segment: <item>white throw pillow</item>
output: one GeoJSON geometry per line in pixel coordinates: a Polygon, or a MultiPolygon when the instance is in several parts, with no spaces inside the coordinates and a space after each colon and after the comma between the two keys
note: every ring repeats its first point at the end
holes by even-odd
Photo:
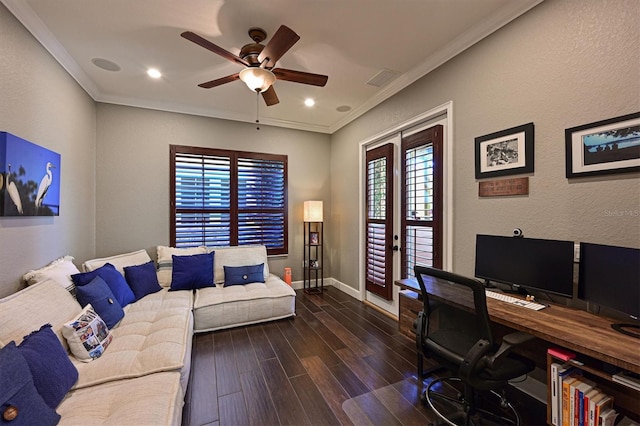
{"type": "Polygon", "coordinates": [[[62,331],[72,353],[79,360],[85,362],[89,362],[100,357],[104,352],[113,339],[112,335],[104,322],[89,303],[74,319],[64,324],[62,331]]]}
{"type": "Polygon", "coordinates": [[[70,276],[81,272],[78,269],[73,263],[74,258],[71,256],[65,256],[52,261],[47,265],[39,269],[29,271],[23,276],[23,280],[30,286],[46,280],[52,280],[68,290],[69,292],[73,294],[75,290],[75,286],[70,276]]]}
{"type": "Polygon", "coordinates": [[[207,249],[214,252],[214,281],[216,285],[225,283],[224,266],[228,266],[237,267],[242,266],[264,264],[264,281],[269,277],[268,259],[266,246],[262,245],[245,245],[241,246],[212,247],[207,249]]]}
{"type": "Polygon", "coordinates": [[[131,266],[135,266],[147,263],[152,260],[151,259],[145,249],[117,255],[108,257],[94,259],[86,261],[83,265],[84,272],[90,272],[103,266],[107,263],[112,264],[124,277],[124,267],[131,266]]]}
{"type": "Polygon", "coordinates": [[[179,256],[183,256],[207,253],[206,247],[202,246],[190,248],[179,248],[164,246],[157,246],[158,280],[160,285],[164,287],[170,287],[172,278],[173,255],[179,256]]]}

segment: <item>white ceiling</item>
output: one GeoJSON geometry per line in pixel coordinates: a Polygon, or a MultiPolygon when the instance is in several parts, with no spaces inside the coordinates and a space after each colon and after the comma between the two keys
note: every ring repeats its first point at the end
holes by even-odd
{"type": "Polygon", "coordinates": [[[197,84],[238,72],[242,67],[180,37],[180,33],[186,30],[193,31],[234,54],[251,41],[246,31],[251,27],[262,27],[268,32],[266,43],[281,24],[287,25],[302,37],[278,62],[278,67],[329,75],[328,84],[323,88],[277,80],[274,86],[280,100],[279,104],[267,108],[260,99],[260,121],[264,124],[328,133],[332,133],[449,59],[538,4],[541,0],[177,0],[1,0],[7,7],[96,101],[136,106],[251,122],[256,120],[256,96],[240,80],[210,89],[201,89],[197,84]],[[384,68],[398,73],[394,79],[379,88],[366,83],[384,68]],[[114,73],[97,67],[91,62],[94,57],[116,62],[122,69],[114,73]],[[156,67],[164,74],[160,80],[150,79],[145,72],[148,67],[156,67]],[[316,98],[316,106],[309,108],[302,104],[306,97],[316,98]],[[348,112],[338,112],[337,107],[350,107],[348,112]]]}

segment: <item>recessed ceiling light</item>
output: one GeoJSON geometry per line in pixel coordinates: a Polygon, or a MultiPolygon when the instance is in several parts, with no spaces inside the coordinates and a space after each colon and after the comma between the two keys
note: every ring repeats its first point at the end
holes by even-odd
{"type": "Polygon", "coordinates": [[[103,58],[95,58],[91,59],[91,61],[95,66],[104,70],[105,70],[114,72],[122,70],[120,66],[114,62],[103,58]]]}
{"type": "Polygon", "coordinates": [[[347,105],[341,105],[343,106],[338,106],[336,109],[336,111],[341,112],[347,112],[351,110],[351,107],[347,105]]]}
{"type": "Polygon", "coordinates": [[[157,79],[161,77],[162,76],[161,72],[157,69],[153,68],[151,68],[147,70],[147,72],[148,76],[153,77],[151,78],[157,79]]]}
{"type": "Polygon", "coordinates": [[[307,107],[311,107],[315,105],[315,100],[311,98],[306,98],[308,99],[305,99],[304,103],[307,107]]]}

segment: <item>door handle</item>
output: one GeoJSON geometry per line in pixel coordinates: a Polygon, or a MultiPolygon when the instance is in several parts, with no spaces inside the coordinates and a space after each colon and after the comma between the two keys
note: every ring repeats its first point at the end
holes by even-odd
{"type": "Polygon", "coordinates": [[[394,245],[390,248],[394,251],[399,251],[400,249],[398,245],[394,245]]]}

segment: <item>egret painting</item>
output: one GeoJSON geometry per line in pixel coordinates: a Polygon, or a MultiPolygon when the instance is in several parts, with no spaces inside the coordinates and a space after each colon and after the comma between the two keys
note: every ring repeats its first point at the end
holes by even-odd
{"type": "Polygon", "coordinates": [[[58,216],[60,208],[60,169],[61,155],[25,140],[7,132],[0,132],[0,216],[58,216]]]}

